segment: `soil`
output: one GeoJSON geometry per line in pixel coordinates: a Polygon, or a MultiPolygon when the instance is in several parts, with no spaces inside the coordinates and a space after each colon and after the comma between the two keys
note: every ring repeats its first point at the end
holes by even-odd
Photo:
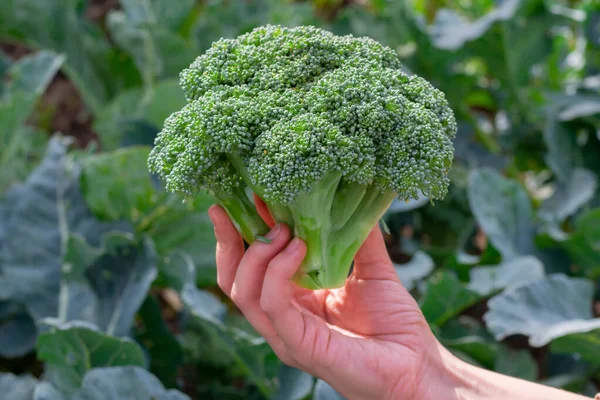
{"type": "Polygon", "coordinates": [[[39,109],[51,116],[48,122],[48,130],[50,134],[58,132],[75,138],[75,145],[78,147],[85,147],[91,142],[98,141],[98,137],[92,126],[92,117],[85,106],[79,93],[75,86],[60,72],[53,80],[40,101],[39,109]]]}
{"type": "MultiPolygon", "coordinates": [[[[75,146],[84,147],[93,141],[97,141],[97,136],[92,127],[92,117],[87,110],[77,89],[66,77],[63,73],[59,72],[54,78],[41,98],[29,122],[30,124],[38,126],[50,134],[59,133],[64,135],[71,136],[75,139],[75,146]]],[[[27,55],[33,53],[31,49],[21,45],[5,42],[0,42],[0,50],[16,61],[27,55]]]]}
{"type": "Polygon", "coordinates": [[[99,23],[103,26],[107,14],[110,10],[119,9],[119,0],[92,0],[89,5],[87,9],[85,14],[87,18],[94,22],[99,23]]]}
{"type": "MultiPolygon", "coordinates": [[[[98,142],[98,137],[92,126],[92,117],[85,105],[77,89],[61,71],[54,78],[41,99],[34,117],[29,123],[40,126],[50,134],[59,133],[73,137],[77,147],[85,147],[92,142],[98,142]]],[[[85,14],[88,19],[103,26],[107,14],[110,10],[119,9],[119,0],[91,0],[85,14]]],[[[7,42],[0,42],[0,50],[14,60],[17,60],[33,52],[30,48],[18,44],[7,42]]]]}

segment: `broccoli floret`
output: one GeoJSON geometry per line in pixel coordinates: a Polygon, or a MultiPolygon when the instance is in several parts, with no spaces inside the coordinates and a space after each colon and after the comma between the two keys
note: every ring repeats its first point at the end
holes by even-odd
{"type": "Polygon", "coordinates": [[[289,225],[295,234],[307,242],[307,255],[294,280],[300,285],[311,289],[340,287],[345,283],[352,260],[361,244],[395,198],[406,200],[422,195],[441,200],[446,195],[449,183],[447,175],[453,160],[452,140],[456,131],[456,122],[443,93],[420,77],[406,74],[395,51],[370,39],[336,35],[314,27],[287,28],[268,25],[234,39],[222,39],[181,73],[181,85],[189,103],[168,118],[157,138],[149,159],[149,168],[164,179],[168,190],[192,195],[200,189],[208,190],[226,210],[248,244],[269,230],[257,213],[248,195],[250,190],[264,200],[274,218],[289,225]]]}

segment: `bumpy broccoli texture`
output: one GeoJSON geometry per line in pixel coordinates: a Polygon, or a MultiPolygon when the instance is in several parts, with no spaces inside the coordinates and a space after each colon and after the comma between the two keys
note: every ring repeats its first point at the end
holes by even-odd
{"type": "Polygon", "coordinates": [[[287,28],[278,26],[263,26],[237,38],[219,40],[180,74],[180,82],[188,101],[187,106],[169,116],[157,138],[149,159],[149,169],[164,179],[167,190],[192,195],[206,189],[227,212],[245,240],[250,244],[269,230],[259,216],[249,195],[250,190],[264,200],[275,220],[287,224],[307,245],[307,254],[294,279],[298,285],[312,289],[340,287],[344,284],[356,252],[395,198],[406,200],[422,195],[442,200],[449,185],[447,174],[453,160],[452,140],[457,128],[454,116],[443,94],[424,79],[405,73],[395,51],[370,39],[336,35],[314,27],[287,28]]]}

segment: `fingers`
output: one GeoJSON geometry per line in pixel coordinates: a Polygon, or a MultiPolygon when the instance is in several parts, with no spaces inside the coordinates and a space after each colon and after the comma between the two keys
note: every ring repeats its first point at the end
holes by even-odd
{"type": "Polygon", "coordinates": [[[254,200],[256,208],[258,213],[265,222],[269,227],[273,227],[275,224],[275,222],[268,209],[268,208],[262,199],[255,194],[254,195],[254,200]]]}
{"type": "Polygon", "coordinates": [[[364,280],[392,280],[400,282],[388,253],[380,227],[376,225],[371,232],[357,253],[354,260],[354,269],[352,275],[354,278],[364,280]]]}
{"type": "Polygon", "coordinates": [[[244,245],[243,240],[226,213],[220,206],[214,205],[208,209],[209,216],[214,226],[215,235],[217,240],[216,252],[217,278],[218,284],[221,289],[226,295],[230,296],[235,275],[239,264],[244,254],[244,245]]]}
{"type": "Polygon", "coordinates": [[[332,332],[323,320],[296,305],[294,293],[297,288],[291,279],[301,264],[306,254],[306,244],[301,240],[295,237],[286,248],[269,263],[265,277],[260,303],[261,308],[269,318],[275,330],[285,346],[287,353],[299,366],[313,370],[323,363],[325,359],[330,358],[329,344],[332,336],[332,332]]]}
{"type": "Polygon", "coordinates": [[[237,270],[231,294],[233,299],[236,303],[240,303],[242,309],[255,305],[259,307],[259,301],[267,266],[286,246],[290,239],[291,234],[289,228],[283,224],[276,224],[266,236],[272,242],[267,244],[257,241],[250,246],[241,261],[237,270]]]}
{"type": "Polygon", "coordinates": [[[290,229],[284,224],[276,224],[266,236],[271,242],[267,244],[257,241],[250,246],[241,261],[236,273],[230,297],[253,327],[264,337],[282,361],[288,364],[293,364],[287,355],[285,346],[265,313],[260,307],[260,298],[267,266],[272,259],[285,248],[291,237],[290,229]]]}
{"type": "Polygon", "coordinates": [[[293,346],[297,345],[301,340],[304,329],[304,321],[300,312],[292,303],[292,294],[294,289],[294,285],[291,281],[292,277],[300,265],[306,253],[306,246],[302,240],[295,237],[283,251],[269,263],[265,276],[262,293],[260,299],[260,307],[269,317],[272,322],[275,329],[287,344],[293,346]]]}

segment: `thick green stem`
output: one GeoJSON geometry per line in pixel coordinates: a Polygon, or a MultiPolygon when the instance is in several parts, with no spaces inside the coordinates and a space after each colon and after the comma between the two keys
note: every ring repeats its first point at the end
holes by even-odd
{"type": "Polygon", "coordinates": [[[324,177],[313,187],[309,193],[302,193],[296,199],[292,207],[273,205],[269,205],[270,212],[277,221],[284,222],[292,228],[295,236],[304,240],[307,247],[307,253],[294,279],[299,285],[311,288],[320,288],[323,284],[320,280],[320,272],[323,268],[328,249],[329,237],[331,230],[331,219],[330,212],[342,174],[338,172],[333,172],[324,177]]]}
{"type": "Polygon", "coordinates": [[[343,286],[349,271],[353,259],[367,237],[389,207],[392,202],[398,195],[394,192],[389,191],[383,192],[371,185],[366,191],[360,203],[345,225],[337,230],[330,233],[330,238],[326,263],[321,279],[325,287],[330,288],[335,288],[343,286]]]}
{"type": "Polygon", "coordinates": [[[397,195],[393,192],[382,192],[375,187],[353,183],[341,182],[341,173],[331,173],[320,180],[310,192],[299,195],[292,207],[269,204],[269,208],[275,220],[286,223],[293,229],[294,235],[304,240],[307,247],[307,254],[294,278],[298,285],[309,289],[336,288],[343,286],[347,278],[353,258],[364,241],[397,195]]]}
{"type": "Polygon", "coordinates": [[[269,228],[259,215],[254,205],[250,200],[245,192],[243,187],[238,187],[232,194],[220,194],[215,196],[219,204],[223,207],[242,236],[245,241],[249,244],[253,243],[257,236],[262,236],[269,232],[269,228]]]}
{"type": "MultiPolygon", "coordinates": [[[[287,224],[292,230],[294,235],[304,240],[307,247],[307,253],[298,271],[294,276],[294,281],[300,286],[311,289],[338,288],[345,284],[354,256],[369,234],[388,208],[397,194],[390,191],[381,191],[373,185],[343,182],[341,172],[333,172],[320,179],[310,191],[299,195],[291,206],[266,203],[275,221],[287,224]]],[[[251,244],[256,235],[266,234],[266,226],[255,210],[253,205],[250,206],[251,214],[244,204],[244,211],[253,218],[257,217],[258,223],[251,222],[247,230],[251,237],[247,239],[243,232],[245,227],[240,226],[244,239],[251,244]],[[264,228],[264,233],[256,233],[264,228]]],[[[249,188],[262,198],[261,187],[256,187],[248,175],[243,159],[237,153],[230,153],[229,158],[249,188]]],[[[248,217],[239,212],[237,217],[231,216],[240,225],[248,217]]]]}

